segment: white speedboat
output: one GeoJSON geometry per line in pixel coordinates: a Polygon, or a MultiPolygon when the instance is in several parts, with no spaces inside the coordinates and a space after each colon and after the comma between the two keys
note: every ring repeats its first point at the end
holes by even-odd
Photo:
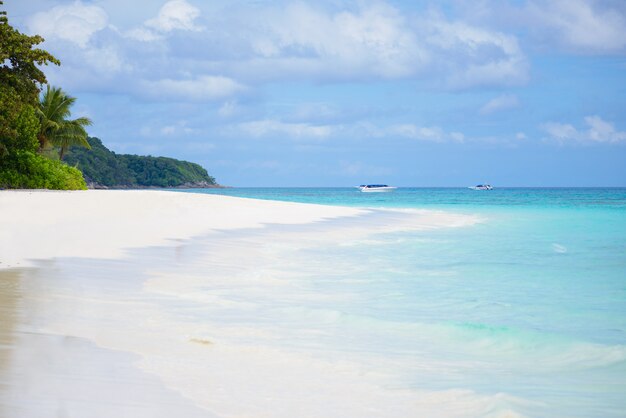
{"type": "Polygon", "coordinates": [[[385,185],[383,184],[371,184],[369,185],[361,185],[358,187],[361,192],[389,192],[394,191],[397,187],[385,185]]]}
{"type": "Polygon", "coordinates": [[[492,190],[493,188],[491,185],[487,184],[480,184],[475,186],[469,187],[469,188],[473,190],[492,190]]]}

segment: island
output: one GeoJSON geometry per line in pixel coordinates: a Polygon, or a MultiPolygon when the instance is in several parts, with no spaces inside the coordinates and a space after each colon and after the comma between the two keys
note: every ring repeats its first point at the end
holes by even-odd
{"type": "Polygon", "coordinates": [[[64,160],[68,165],[73,166],[82,171],[88,188],[97,189],[182,188],[214,188],[223,187],[217,183],[214,177],[210,176],[202,166],[191,162],[178,160],[174,158],[118,154],[108,149],[99,138],[87,137],[90,149],[78,147],[74,147],[67,152],[64,160]]]}

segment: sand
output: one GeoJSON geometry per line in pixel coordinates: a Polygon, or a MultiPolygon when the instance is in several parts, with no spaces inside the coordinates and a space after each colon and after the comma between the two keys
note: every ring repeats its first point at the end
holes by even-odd
{"type": "Polygon", "coordinates": [[[22,267],[30,265],[32,260],[68,257],[114,258],[122,255],[125,249],[167,244],[173,240],[180,240],[216,231],[249,228],[258,228],[271,224],[301,224],[341,217],[354,216],[365,212],[359,209],[235,198],[225,196],[157,191],[124,191],[91,190],[67,192],[37,191],[0,191],[0,268],[22,267]]]}
{"type": "Polygon", "coordinates": [[[289,349],[289,339],[314,342],[319,336],[313,328],[271,323],[274,319],[255,316],[263,313],[262,304],[279,311],[284,300],[292,306],[311,299],[339,297],[307,291],[307,275],[321,274],[338,266],[324,266],[300,256],[302,248],[321,248],[332,243],[347,245],[372,238],[372,233],[471,225],[479,220],[471,216],[422,211],[386,211],[255,200],[221,196],[154,191],[0,192],[0,315],[0,416],[20,417],[234,417],[277,418],[426,416],[434,410],[441,417],[458,416],[450,401],[469,400],[464,408],[492,408],[494,400],[456,391],[433,394],[388,388],[384,361],[328,352],[289,349]]]}

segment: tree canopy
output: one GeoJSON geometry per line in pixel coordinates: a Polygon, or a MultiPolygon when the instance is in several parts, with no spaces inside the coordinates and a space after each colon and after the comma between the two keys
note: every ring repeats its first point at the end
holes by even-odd
{"type": "Polygon", "coordinates": [[[21,188],[42,188],[65,189],[86,188],[85,182],[79,170],[64,164],[59,161],[49,160],[39,153],[39,143],[37,136],[40,129],[40,123],[36,113],[41,85],[47,82],[45,75],[38,66],[50,63],[59,65],[61,63],[47,51],[34,47],[44,41],[42,37],[24,35],[9,24],[6,12],[0,10],[0,187],[21,188]]]}
{"type": "Polygon", "coordinates": [[[215,179],[200,165],[189,162],[163,157],[141,156],[115,153],[106,148],[98,138],[88,138],[91,147],[89,151],[83,148],[74,148],[67,154],[66,161],[82,170],[87,181],[97,187],[130,188],[155,187],[208,187],[217,185],[215,179]]]}
{"type": "MultiPolygon", "coordinates": [[[[31,36],[23,34],[10,25],[5,11],[0,11],[0,84],[3,90],[10,89],[19,95],[21,101],[32,104],[36,103],[41,86],[47,82],[45,75],[36,65],[46,65],[50,63],[60,65],[60,61],[47,51],[34,47],[45,40],[39,35],[31,36]]],[[[0,1],[1,7],[4,1],[0,1]]]]}

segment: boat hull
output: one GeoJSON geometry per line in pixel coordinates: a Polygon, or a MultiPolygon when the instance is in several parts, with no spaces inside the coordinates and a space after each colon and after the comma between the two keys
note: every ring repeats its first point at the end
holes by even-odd
{"type": "Polygon", "coordinates": [[[369,188],[363,187],[359,189],[361,190],[359,191],[366,193],[379,193],[392,192],[397,188],[395,187],[389,187],[373,188],[369,188]]]}

